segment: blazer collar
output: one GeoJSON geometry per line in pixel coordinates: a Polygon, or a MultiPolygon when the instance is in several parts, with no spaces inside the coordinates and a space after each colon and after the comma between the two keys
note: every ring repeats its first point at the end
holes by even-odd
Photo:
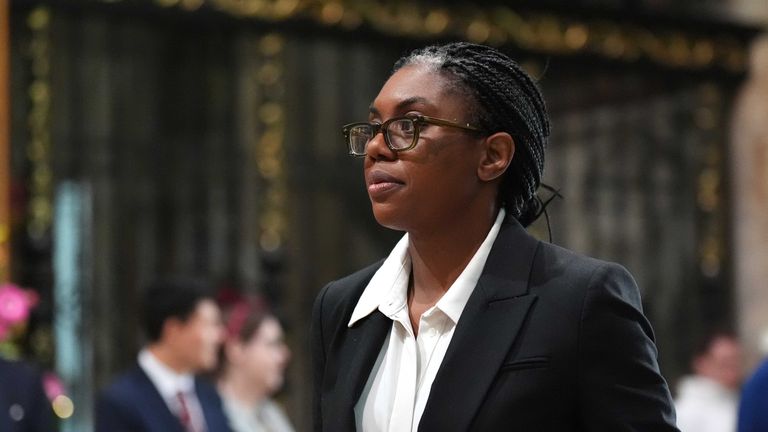
{"type": "Polygon", "coordinates": [[[536,297],[528,294],[529,275],[539,243],[515,220],[510,218],[504,223],[491,251],[477,286],[466,306],[431,389],[429,398],[419,426],[419,430],[468,430],[474,417],[520,330],[527,314],[536,297]]]}

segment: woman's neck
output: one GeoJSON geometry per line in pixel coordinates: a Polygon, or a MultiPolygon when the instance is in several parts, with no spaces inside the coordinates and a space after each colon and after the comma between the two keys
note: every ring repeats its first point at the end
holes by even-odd
{"type": "Polygon", "coordinates": [[[221,394],[226,396],[248,406],[254,406],[259,404],[267,398],[267,392],[263,389],[250,383],[248,379],[237,372],[237,368],[230,367],[225,371],[223,376],[218,383],[218,387],[221,394]]]}
{"type": "MultiPolygon", "coordinates": [[[[461,274],[487,236],[495,220],[497,209],[493,208],[475,215],[463,215],[456,217],[443,229],[437,229],[426,232],[409,232],[409,251],[412,265],[408,301],[412,324],[416,323],[424,311],[435,305],[461,274]]],[[[415,324],[413,330],[418,331],[415,324]]]]}

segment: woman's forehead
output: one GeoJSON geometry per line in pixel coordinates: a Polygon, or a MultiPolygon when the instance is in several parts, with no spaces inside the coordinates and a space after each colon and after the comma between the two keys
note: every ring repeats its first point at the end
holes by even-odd
{"type": "Polygon", "coordinates": [[[381,89],[380,95],[384,93],[392,93],[400,95],[404,98],[416,96],[429,97],[441,93],[446,83],[445,77],[433,68],[419,65],[409,65],[400,69],[390,76],[381,89]]]}
{"type": "Polygon", "coordinates": [[[417,65],[410,65],[397,70],[384,84],[378,95],[371,105],[371,113],[378,114],[383,110],[388,110],[400,111],[406,109],[433,109],[440,108],[446,103],[450,103],[451,93],[446,91],[448,82],[445,77],[433,68],[417,65]]]}

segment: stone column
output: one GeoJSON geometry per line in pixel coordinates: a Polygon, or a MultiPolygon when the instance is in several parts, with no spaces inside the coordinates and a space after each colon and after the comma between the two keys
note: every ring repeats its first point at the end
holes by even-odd
{"type": "Polygon", "coordinates": [[[738,322],[747,357],[747,366],[751,369],[761,357],[768,355],[768,34],[755,40],[752,48],[749,75],[735,101],[731,138],[732,218],[734,287],[737,297],[736,301],[738,322]]]}

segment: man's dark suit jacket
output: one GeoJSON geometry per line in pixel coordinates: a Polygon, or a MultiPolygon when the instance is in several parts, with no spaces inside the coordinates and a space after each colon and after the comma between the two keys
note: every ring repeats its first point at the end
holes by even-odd
{"type": "MultiPolygon", "coordinates": [[[[595,431],[602,432],[643,431],[661,432],[676,431],[674,409],[666,382],[660,374],[652,329],[642,312],[640,296],[634,280],[622,266],[584,257],[532,237],[514,220],[504,221],[480,278],[464,310],[432,386],[418,431],[595,431]]],[[[372,276],[380,266],[381,262],[327,285],[317,297],[313,311],[314,423],[315,431],[340,432],[355,430],[354,408],[393,322],[377,310],[349,328],[348,323],[358,300],[372,276]]]]}
{"type": "MultiPolygon", "coordinates": [[[[96,432],[185,432],[179,420],[169,409],[159,392],[144,371],[138,365],[119,377],[101,393],[97,402],[96,413],[96,432]]],[[[195,381],[195,390],[205,417],[208,432],[230,432],[228,421],[223,411],[221,399],[212,385],[197,377],[195,381]]]]}
{"type": "Polygon", "coordinates": [[[0,357],[0,432],[48,432],[53,431],[55,426],[51,404],[44,391],[41,374],[30,365],[22,362],[5,360],[0,357]]]}

